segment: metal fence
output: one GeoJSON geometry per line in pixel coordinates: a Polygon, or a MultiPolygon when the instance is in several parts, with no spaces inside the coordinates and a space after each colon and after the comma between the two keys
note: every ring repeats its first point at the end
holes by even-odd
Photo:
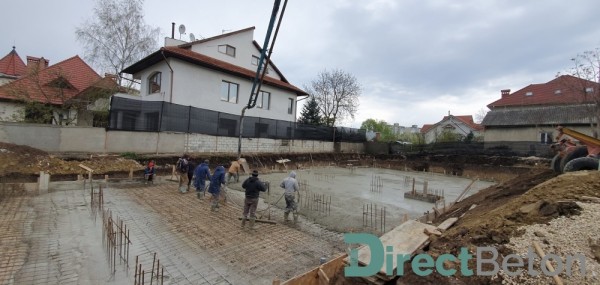
{"type": "MultiPolygon", "coordinates": [[[[154,132],[163,131],[206,134],[206,135],[235,137],[239,135],[240,116],[236,115],[160,101],[146,101],[117,97],[113,97],[110,106],[108,130],[136,131],[154,132]]],[[[242,137],[261,138],[310,140],[344,142],[365,142],[366,138],[364,130],[341,127],[329,127],[301,124],[287,121],[245,116],[242,137]]]]}

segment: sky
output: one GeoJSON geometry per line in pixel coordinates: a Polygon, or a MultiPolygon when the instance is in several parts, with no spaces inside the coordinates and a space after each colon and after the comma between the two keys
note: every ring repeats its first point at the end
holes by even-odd
{"type": "MultiPolygon", "coordinates": [[[[513,92],[532,84],[550,81],[573,66],[572,58],[584,52],[600,47],[600,0],[551,0],[537,1],[503,0],[289,0],[271,58],[289,82],[301,88],[307,86],[323,71],[339,69],[354,76],[361,87],[360,104],[354,119],[349,118],[341,122],[341,126],[358,127],[365,120],[370,118],[407,126],[437,123],[447,114],[477,116],[487,109],[486,105],[500,98],[500,90],[510,88],[513,92]]],[[[26,56],[45,57],[52,64],[76,55],[85,56],[83,45],[76,40],[75,29],[94,17],[94,0],[19,0],[4,3],[0,31],[0,57],[6,55],[14,46],[24,61],[26,56]]],[[[160,44],[171,34],[171,22],[186,25],[186,34],[175,33],[177,38],[188,40],[191,32],[198,39],[255,26],[254,39],[263,44],[274,0],[210,0],[145,0],[144,5],[145,23],[161,29],[160,44]]]]}

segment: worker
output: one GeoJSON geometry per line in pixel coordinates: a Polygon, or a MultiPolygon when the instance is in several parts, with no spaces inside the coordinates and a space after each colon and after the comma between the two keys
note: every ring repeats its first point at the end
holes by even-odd
{"type": "Polygon", "coordinates": [[[188,161],[187,176],[188,179],[187,184],[187,188],[189,192],[190,186],[194,187],[192,186],[194,172],[197,165],[192,157],[189,157],[188,161]]]}
{"type": "Polygon", "coordinates": [[[225,174],[226,170],[222,165],[216,166],[216,168],[214,173],[211,178],[211,182],[210,183],[208,193],[212,194],[212,198],[211,211],[218,211],[219,206],[219,202],[221,191],[221,187],[225,185],[225,174]]]}
{"type": "Polygon", "coordinates": [[[240,165],[241,161],[239,160],[235,160],[237,161],[233,161],[230,166],[227,173],[227,184],[229,184],[232,177],[234,177],[235,184],[239,182],[239,175],[240,165]]]}
{"type": "Polygon", "coordinates": [[[293,211],[293,216],[295,224],[298,220],[297,205],[295,201],[295,195],[299,190],[299,185],[296,179],[296,173],[293,171],[291,171],[288,176],[281,182],[280,187],[285,189],[284,195],[286,203],[286,208],[284,212],[284,221],[289,221],[289,213],[293,211]]]}
{"type": "Polygon", "coordinates": [[[205,189],[205,182],[207,179],[210,183],[211,177],[209,165],[209,160],[204,160],[204,162],[199,165],[194,171],[194,186],[196,189],[196,191],[198,199],[200,199],[205,189]]]}
{"type": "Polygon", "coordinates": [[[188,161],[189,157],[187,154],[183,154],[181,158],[179,158],[176,164],[176,169],[179,175],[179,191],[182,193],[187,193],[189,189],[188,188],[188,171],[189,165],[188,161]]]}
{"type": "Polygon", "coordinates": [[[151,160],[145,168],[144,171],[144,176],[145,180],[144,184],[151,183],[152,185],[155,172],[155,164],[153,160],[151,160]]]}
{"type": "Polygon", "coordinates": [[[242,228],[244,227],[247,219],[249,219],[250,223],[250,229],[255,229],[255,223],[256,217],[255,213],[258,205],[260,192],[265,192],[266,188],[264,184],[259,180],[258,175],[258,171],[254,170],[249,178],[246,179],[242,184],[242,188],[245,189],[245,194],[244,207],[242,221],[242,228]]]}

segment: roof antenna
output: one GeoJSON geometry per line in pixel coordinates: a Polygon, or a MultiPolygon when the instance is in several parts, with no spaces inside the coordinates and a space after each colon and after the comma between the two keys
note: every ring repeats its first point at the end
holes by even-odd
{"type": "Polygon", "coordinates": [[[181,41],[181,35],[184,34],[185,34],[186,29],[185,25],[181,24],[179,27],[180,39],[181,41]]]}

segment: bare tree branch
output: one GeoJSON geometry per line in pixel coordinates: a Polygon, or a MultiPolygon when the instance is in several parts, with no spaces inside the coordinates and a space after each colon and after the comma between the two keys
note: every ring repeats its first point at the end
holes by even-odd
{"type": "Polygon", "coordinates": [[[325,70],[317,75],[317,79],[313,80],[309,86],[305,88],[309,94],[313,95],[318,104],[319,110],[322,115],[325,125],[330,126],[336,126],[336,124],[348,117],[354,118],[359,105],[359,97],[361,93],[361,87],[356,78],[352,75],[341,70],[334,70],[330,72],[325,70]]]}

